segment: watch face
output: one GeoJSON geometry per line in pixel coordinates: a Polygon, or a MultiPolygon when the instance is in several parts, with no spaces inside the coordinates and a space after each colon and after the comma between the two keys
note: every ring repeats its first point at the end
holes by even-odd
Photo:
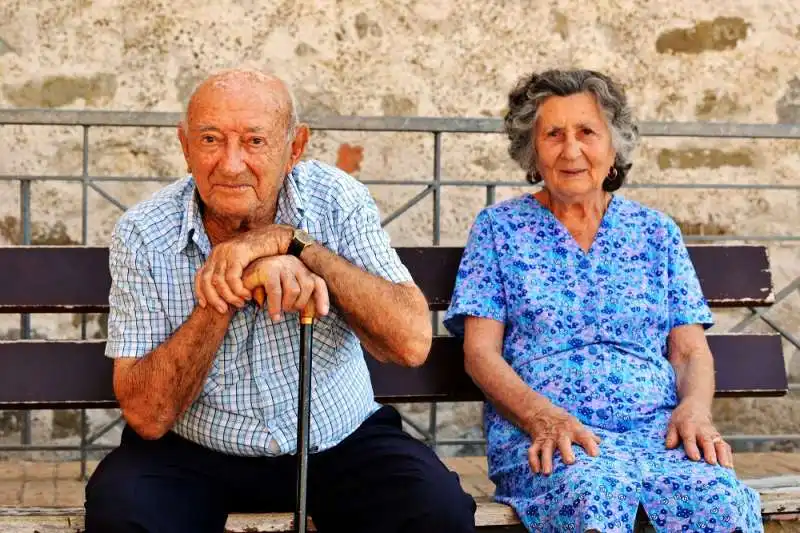
{"type": "Polygon", "coordinates": [[[313,238],[306,232],[302,230],[298,230],[295,235],[296,239],[303,243],[307,245],[312,243],[313,242],[313,238]]]}

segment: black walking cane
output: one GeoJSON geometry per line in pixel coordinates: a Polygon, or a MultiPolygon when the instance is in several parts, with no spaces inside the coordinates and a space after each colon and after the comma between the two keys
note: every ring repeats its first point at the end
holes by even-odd
{"type": "MultiPolygon", "coordinates": [[[[307,533],[307,489],[308,467],[310,411],[311,375],[311,358],[313,323],[315,308],[313,296],[301,313],[300,320],[300,349],[298,409],[297,455],[298,459],[297,465],[296,508],[294,516],[295,531],[299,533],[307,533]]],[[[253,292],[253,296],[259,306],[263,307],[266,298],[263,287],[257,287],[253,292]]]]}
{"type": "Polygon", "coordinates": [[[315,311],[314,301],[311,299],[301,313],[300,322],[300,356],[299,370],[300,380],[299,384],[298,417],[297,451],[298,455],[297,474],[297,505],[294,518],[295,530],[299,533],[306,533],[307,527],[307,487],[309,442],[310,408],[312,350],[312,344],[313,322],[315,311]]]}

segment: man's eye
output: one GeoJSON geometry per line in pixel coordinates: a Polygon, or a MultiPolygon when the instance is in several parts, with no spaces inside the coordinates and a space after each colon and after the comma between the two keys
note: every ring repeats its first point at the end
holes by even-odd
{"type": "Polygon", "coordinates": [[[206,136],[201,137],[202,142],[206,144],[209,144],[215,142],[215,138],[213,136],[209,135],[204,135],[206,136]]]}
{"type": "Polygon", "coordinates": [[[253,137],[255,138],[251,138],[250,143],[254,145],[261,145],[265,144],[265,140],[263,138],[259,137],[253,137]]]}
{"type": "Polygon", "coordinates": [[[584,128],[583,131],[584,134],[589,135],[593,134],[594,132],[593,130],[588,128],[584,128]]]}

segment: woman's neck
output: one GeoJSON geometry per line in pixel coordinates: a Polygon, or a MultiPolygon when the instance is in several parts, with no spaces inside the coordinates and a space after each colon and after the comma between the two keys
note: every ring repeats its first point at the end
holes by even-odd
{"type": "Polygon", "coordinates": [[[538,200],[556,216],[562,222],[572,221],[576,222],[581,221],[586,222],[595,221],[599,222],[602,218],[605,212],[611,197],[610,194],[602,190],[597,193],[576,199],[568,199],[560,198],[554,195],[547,189],[543,189],[536,195],[538,200]]]}
{"type": "Polygon", "coordinates": [[[573,201],[560,198],[553,195],[547,189],[543,189],[534,195],[542,205],[551,211],[556,218],[563,224],[578,244],[584,251],[588,251],[593,243],[611,198],[610,194],[604,191],[573,201]]]}

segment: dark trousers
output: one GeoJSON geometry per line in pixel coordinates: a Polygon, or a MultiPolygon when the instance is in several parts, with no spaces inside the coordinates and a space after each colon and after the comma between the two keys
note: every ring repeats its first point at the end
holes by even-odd
{"type": "MultiPolygon", "coordinates": [[[[296,456],[253,458],[231,456],[202,447],[171,433],[158,440],[144,440],[126,426],[120,445],[99,464],[86,487],[86,533],[223,533],[228,512],[291,512],[295,509],[296,489],[296,456]]],[[[393,407],[384,406],[335,448],[309,455],[308,509],[320,533],[458,533],[474,531],[475,501],[461,489],[458,476],[443,465],[430,448],[402,431],[400,416],[393,407]]]]}

